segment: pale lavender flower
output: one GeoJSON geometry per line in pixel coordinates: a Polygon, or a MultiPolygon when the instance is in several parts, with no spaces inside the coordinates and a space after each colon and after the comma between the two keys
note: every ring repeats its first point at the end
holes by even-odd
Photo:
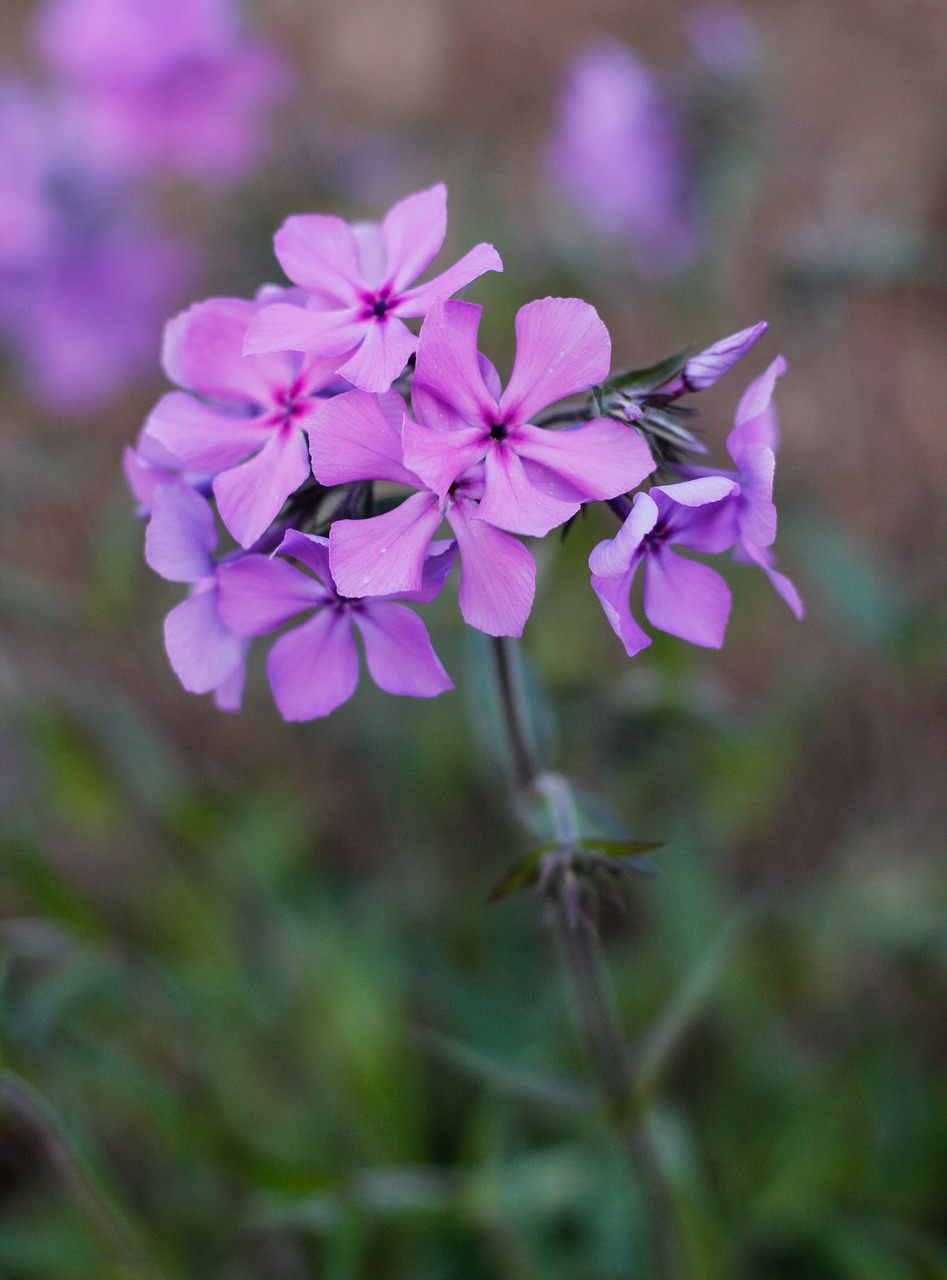
{"type": "Polygon", "coordinates": [[[491,635],[520,635],[530,612],[535,590],[535,563],[526,548],[514,537],[478,519],[478,501],[483,491],[483,467],[475,467],[456,482],[443,500],[403,464],[402,432],[407,417],[403,401],[394,391],[379,396],[353,390],[321,405],[310,424],[310,447],[315,477],[326,486],[374,479],[403,485],[417,491],[385,514],[357,520],[341,519],[332,524],[329,540],[330,566],[339,592],[354,598],[415,591],[421,587],[431,541],[445,518],[457,541],[461,570],[459,605],[465,622],[491,635]]]}
{"type": "Polygon", "coordinates": [[[152,495],[152,516],[146,531],[145,558],[150,567],[168,580],[192,584],[191,595],[167,615],[164,628],[166,650],[173,669],[186,690],[200,694],[214,691],[216,705],[222,710],[238,710],[241,704],[249,640],[236,634],[223,621],[218,610],[220,561],[216,565],[212,557],[219,541],[212,508],[203,496],[181,484],[157,485],[152,495]]]}
{"type": "Polygon", "coordinates": [[[541,536],[573,517],[585,501],[612,498],[637,486],[655,467],[649,448],[634,429],[611,418],[596,418],[575,429],[553,430],[530,422],[546,407],[566,397],[588,390],[608,374],[611,346],[607,331],[593,307],[577,299],[547,298],[526,304],[516,315],[517,352],[507,389],[488,386],[476,344],[481,308],[453,301],[432,309],[422,328],[411,400],[420,425],[407,420],[404,429],[404,462],[443,501],[459,476],[474,464],[484,463],[484,487],[476,518],[511,533],[541,536]]]}
{"type": "Polygon", "coordinates": [[[651,625],[698,645],[721,647],[731,605],[730,590],[720,575],[707,566],[676,554],[671,548],[678,545],[704,552],[719,552],[732,546],[732,524],[725,503],[738,486],[726,478],[714,475],[636,494],[627,518],[615,538],[603,541],[594,548],[589,558],[593,586],[609,622],[631,657],[652,642],[632,616],[628,595],[639,565],[644,567],[644,611],[651,625]]]}
{"type": "Polygon", "coordinates": [[[190,471],[214,476],[213,489],[224,524],[242,546],[248,547],[264,533],[286,500],[311,474],[304,424],[317,395],[337,381],[334,360],[288,353],[242,356],[243,339],[248,326],[267,304],[235,298],[212,298],[189,308],[166,325],[162,362],[169,377],[184,389],[164,395],[147,420],[145,434],[160,443],[190,471]]]}
{"type": "Polygon", "coordinates": [[[288,277],[310,294],[309,310],[277,304],[256,317],[247,335],[245,350],[254,354],[282,350],[304,351],[339,358],[339,373],[360,390],[387,391],[417,346],[418,339],[405,326],[402,319],[423,317],[435,302],[443,300],[488,270],[502,271],[501,260],[492,246],[481,242],[450,268],[420,286],[413,283],[439,252],[446,234],[446,188],[440,184],[395,203],[381,223],[348,223],[337,217],[318,214],[290,216],[275,236],[275,252],[288,277]]]}
{"type": "Polygon", "coordinates": [[[690,466],[678,467],[679,474],[689,477],[721,475],[736,482],[736,491],[726,500],[725,507],[731,521],[734,559],[759,565],[766,573],[774,587],[799,619],[804,611],[798,592],[792,582],[774,567],[775,557],[769,549],[776,537],[777,515],[772,497],[776,450],[780,441],[773,397],[776,380],[786,371],[786,361],[779,355],[766,370],[749,384],[737,407],[734,426],[727,438],[726,445],[736,471],[726,471],[690,466]]]}
{"type": "Polygon", "coordinates": [[[453,687],[433,649],[422,619],[398,601],[429,601],[439,593],[454,556],[453,547],[432,546],[420,591],[387,597],[351,600],[338,593],[329,564],[328,539],[290,530],[274,556],[251,554],[220,570],[222,615],[228,626],[243,636],[264,635],[305,611],[311,616],[277,640],[268,655],[267,670],[274,699],[285,720],[307,720],[327,715],[351,697],[358,683],[359,665],[354,629],[361,633],[368,669],[375,683],[388,693],[429,698],[453,687]]]}
{"type": "Polygon", "coordinates": [[[150,367],[163,316],[178,299],[193,275],[194,257],[190,244],[130,221],[101,229],[88,239],[78,231],[48,244],[46,256],[33,262],[29,269],[0,279],[0,333],[21,364],[33,396],[43,404],[69,415],[92,412],[132,378],[150,367]]]}
{"type": "Polygon", "coordinates": [[[21,364],[36,400],[67,414],[94,410],[132,376],[150,366],[162,320],[193,275],[193,248],[178,237],[157,231],[143,215],[130,191],[87,169],[81,154],[76,153],[55,110],[17,81],[0,87],[0,333],[21,364]]]}
{"type": "Polygon", "coordinates": [[[697,236],[691,194],[691,164],[680,118],[656,76],[618,41],[602,41],[583,50],[574,58],[559,102],[557,126],[548,156],[551,177],[583,218],[606,234],[626,243],[638,271],[646,277],[660,277],[686,268],[696,256],[697,236]]]}
{"type": "Polygon", "coordinates": [[[287,90],[290,72],[272,44],[246,36],[233,0],[49,0],[37,19],[37,40],[42,54],[59,78],[63,99],[85,152],[104,165],[145,172],[164,167],[209,181],[239,179],[251,171],[266,143],[266,112],[287,90]]]}

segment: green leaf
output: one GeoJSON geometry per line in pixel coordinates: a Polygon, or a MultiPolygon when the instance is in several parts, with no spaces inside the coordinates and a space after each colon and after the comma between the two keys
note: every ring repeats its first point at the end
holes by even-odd
{"type": "Polygon", "coordinates": [[[541,861],[546,856],[554,853],[560,848],[555,842],[551,842],[520,856],[494,884],[488,892],[486,902],[492,903],[508,895],[534,884],[537,880],[541,861]]]}
{"type": "Polygon", "coordinates": [[[605,390],[625,393],[650,390],[659,386],[682,368],[691,350],[690,345],[675,354],[649,367],[619,373],[603,384],[605,390]]]}
{"type": "MultiPolygon", "coordinates": [[[[571,854],[575,857],[585,851],[619,862],[627,869],[649,877],[658,876],[659,870],[650,859],[639,856],[665,846],[665,842],[609,839],[597,837],[581,837],[567,843],[550,842],[530,851],[516,860],[490,889],[486,901],[492,903],[521,889],[530,887],[537,882],[542,861],[546,856],[558,854],[565,859],[571,854]]],[[[582,857],[576,857],[577,867],[582,857]]]]}

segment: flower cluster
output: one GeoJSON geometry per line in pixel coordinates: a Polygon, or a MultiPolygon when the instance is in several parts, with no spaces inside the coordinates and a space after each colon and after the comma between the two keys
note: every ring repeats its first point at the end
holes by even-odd
{"type": "Polygon", "coordinates": [[[358,633],[372,679],[388,692],[428,698],[452,687],[419,616],[405,604],[432,600],[458,561],[460,611],[466,623],[492,636],[520,636],[533,606],[536,566],[524,538],[540,538],[571,521],[585,504],[604,501],[621,518],[621,528],[591,553],[592,587],[630,655],[651,643],[628,606],[632,579],[643,566],[645,615],[652,625],[701,645],[720,646],[730,609],[729,589],[716,571],[675,551],[724,552],[761,566],[798,616],[802,609],[792,584],[774,568],[772,487],[777,431],[771,395],[785,364],[780,357],[744,393],[727,444],[734,469],[716,470],[693,461],[705,450],[688,429],[680,397],[712,386],[763,335],[765,323],[743,331],[688,359],[683,355],[647,370],[610,377],[611,338],[593,307],[573,297],[528,302],[516,315],[516,357],[507,386],[477,347],[481,307],[451,298],[464,284],[503,265],[492,246],[482,243],[426,283],[416,283],[441,248],[446,232],[446,189],[438,185],[400,201],[378,225],[319,215],[290,217],[275,237],[276,253],[293,285],[264,287],[253,301],[218,297],[195,305],[166,325],[164,370],[179,389],[162,396],[126,459],[126,475],[148,525],[145,556],[156,573],[191,586],[191,594],[168,615],[164,634],[171,663],[187,690],[213,693],[222,709],[239,706],[249,641],[288,625],[269,651],[267,667],[275,702],[286,720],[326,715],[352,695],[358,679],[358,633]],[[217,559],[219,532],[212,502],[233,545],[217,559]],[[403,321],[422,319],[417,336],[403,321]]]}

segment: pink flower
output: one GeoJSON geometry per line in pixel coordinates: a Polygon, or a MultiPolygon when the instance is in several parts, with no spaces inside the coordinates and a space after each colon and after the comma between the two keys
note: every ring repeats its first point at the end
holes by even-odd
{"type": "Polygon", "coordinates": [[[695,256],[697,236],[690,189],[692,177],[682,124],[656,76],[618,41],[602,41],[583,50],[573,60],[559,105],[557,130],[550,149],[549,164],[552,178],[587,222],[629,245],[637,269],[647,277],[667,275],[688,266],[695,256]]]}
{"type": "Polygon", "coordinates": [[[166,325],[163,358],[166,373],[185,390],[170,392],[159,401],[146,423],[145,433],[180,460],[182,469],[214,477],[213,489],[224,524],[242,546],[248,547],[264,533],[286,500],[311,474],[304,424],[315,395],[337,380],[333,360],[282,353],[245,357],[240,353],[248,324],[267,304],[234,298],[213,298],[189,308],[166,325]]]}
{"type": "Polygon", "coordinates": [[[516,316],[517,352],[509,383],[502,393],[495,374],[478,355],[476,344],[481,308],[463,302],[449,302],[432,309],[422,329],[411,399],[420,424],[405,422],[404,463],[443,500],[460,475],[478,463],[484,463],[484,487],[476,518],[512,533],[541,536],[574,516],[585,501],[613,498],[637,486],[655,467],[649,448],[634,428],[610,418],[596,418],[572,430],[552,430],[530,422],[546,407],[566,397],[583,392],[608,375],[611,346],[607,331],[593,307],[577,299],[547,298],[524,305],[516,316]]]}
{"type": "Polygon", "coordinates": [[[310,617],[278,639],[269,653],[267,668],[274,699],[285,720],[307,720],[327,715],[353,695],[360,670],[354,631],[361,633],[368,667],[374,681],[388,693],[429,698],[453,687],[434,651],[422,620],[398,600],[426,601],[438,595],[453,559],[453,549],[436,545],[428,558],[422,588],[411,595],[353,600],[339,594],[330,570],[327,539],[290,530],[274,557],[253,554],[220,569],[222,618],[240,636],[264,635],[305,611],[310,617]]]}
{"type": "Polygon", "coordinates": [[[339,373],[360,390],[387,391],[417,346],[418,339],[405,326],[402,319],[423,317],[434,303],[447,298],[487,270],[502,271],[501,259],[491,245],[479,243],[453,266],[422,285],[412,284],[439,252],[446,234],[446,188],[441,184],[403,199],[391,208],[381,223],[349,223],[329,215],[298,215],[289,218],[275,236],[275,251],[289,278],[309,293],[308,310],[277,304],[258,316],[248,330],[245,349],[250,355],[281,350],[303,351],[339,358],[339,373]]]}
{"type": "Polygon", "coordinates": [[[138,170],[169,168],[205,180],[233,180],[249,173],[264,147],[266,110],[286,91],[290,72],[273,46],[244,35],[233,0],[49,0],[39,17],[37,37],[41,52],[59,75],[65,100],[84,150],[106,166],[138,170]]]}

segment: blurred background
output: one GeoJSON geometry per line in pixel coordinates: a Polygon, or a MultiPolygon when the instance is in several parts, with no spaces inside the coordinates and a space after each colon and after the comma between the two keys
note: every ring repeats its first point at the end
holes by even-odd
{"type": "Polygon", "coordinates": [[[277,0],[251,5],[163,0],[5,0],[0,19],[0,1239],[2,1280],[476,1279],[612,1280],[646,1273],[640,1199],[600,1114],[574,1082],[587,1080],[538,906],[525,894],[486,908],[487,888],[526,846],[490,745],[482,652],[445,598],[427,616],[457,691],[430,702],[387,698],[368,684],[328,721],[287,727],[277,717],[257,658],[241,713],[227,716],[179,688],[162,650],[161,619],[182,593],[148,572],[121,458],[165,384],[158,359],[163,320],[193,300],[281,280],[270,237],[293,211],[379,218],[394,200],[443,178],[451,191],[447,255],[490,240],[506,268],[475,283],[485,351],[508,372],[515,309],[537,295],[579,295],[598,307],[612,334],[615,367],[643,366],[767,318],[771,332],[699,405],[715,462],[743,386],[781,351],[778,554],[808,607],[801,625],[752,566],[727,566],[735,606],[723,651],[694,650],[666,636],[629,663],[588,588],[587,553],[611,529],[597,513],[540,553],[540,588],[523,646],[547,701],[548,757],[616,811],[636,837],[666,840],[659,879],[634,883],[605,930],[618,1004],[631,1040],[666,1038],[650,1119],[688,1251],[689,1277],[711,1280],[926,1280],[947,1275],[947,1037],[945,1033],[947,408],[947,15],[942,0],[759,0],[750,7],[646,0],[477,0],[277,0]]]}

